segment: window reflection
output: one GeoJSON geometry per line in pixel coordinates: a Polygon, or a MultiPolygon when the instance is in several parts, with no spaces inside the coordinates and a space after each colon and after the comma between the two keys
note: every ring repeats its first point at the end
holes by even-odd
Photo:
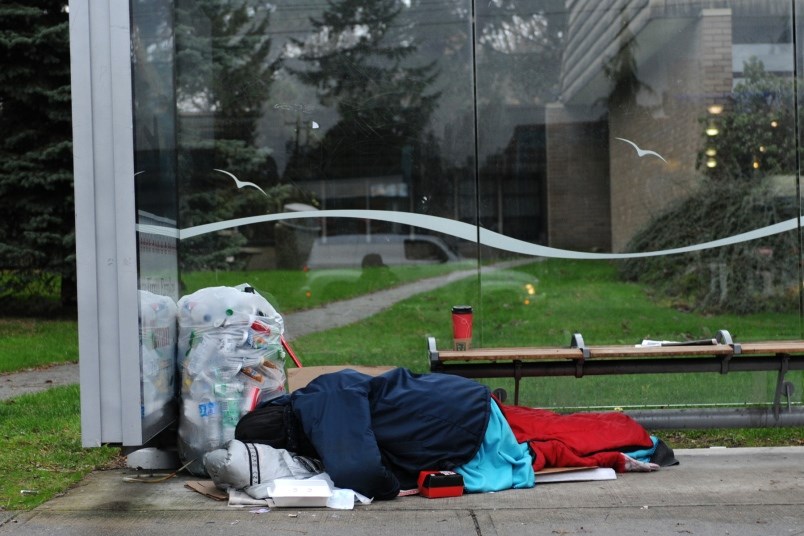
{"type": "MultiPolygon", "coordinates": [[[[696,315],[784,313],[782,332],[797,335],[800,298],[795,61],[791,2],[620,2],[545,0],[536,1],[394,0],[334,1],[177,0],[174,16],[180,229],[261,216],[277,216],[241,225],[224,225],[180,242],[182,273],[265,280],[281,297],[280,310],[288,313],[447,272],[517,259],[536,266],[546,257],[573,258],[617,268],[606,276],[643,285],[649,298],[696,315]],[[474,235],[458,234],[454,222],[476,226],[474,235]],[[396,243],[396,253],[379,251],[380,244],[396,243]]],[[[483,290],[498,287],[491,275],[480,273],[476,282],[461,289],[460,303],[474,303],[479,336],[498,328],[502,321],[486,322],[485,312],[503,310],[534,325],[509,343],[527,345],[550,330],[538,317],[539,297],[556,291],[527,278],[509,277],[516,290],[497,301],[483,290]]],[[[598,342],[637,341],[649,334],[631,334],[625,309],[619,331],[598,342]]],[[[565,330],[596,327],[598,320],[590,315],[565,320],[565,330]]],[[[553,334],[548,344],[565,344],[563,333],[553,334]]],[[[670,329],[658,320],[655,330],[670,329]]]]}
{"type": "MultiPolygon", "coordinates": [[[[309,3],[208,0],[176,3],[176,54],[181,228],[265,214],[282,214],[302,205],[310,210],[373,210],[432,215],[473,224],[528,243],[581,252],[654,252],[700,244],[775,225],[796,216],[792,22],[790,5],[747,2],[717,9],[699,1],[664,4],[543,1],[520,3],[497,0],[486,3],[375,0],[309,3]],[[728,199],[751,199],[750,207],[734,208],[733,217],[721,217],[725,192],[736,189],[728,199]],[[702,218],[678,218],[698,211],[702,218]]],[[[391,218],[319,218],[293,231],[293,223],[258,223],[219,230],[183,242],[182,266],[186,269],[303,268],[315,236],[432,233],[433,228],[414,229],[391,218]]],[[[777,269],[769,264],[746,279],[730,277],[736,287],[763,287],[762,294],[775,298],[789,292],[794,268],[777,269]]],[[[743,252],[718,250],[697,255],[697,284],[707,286],[711,266],[743,252]]],[[[755,251],[791,251],[793,236],[745,246],[756,265],[770,256],[755,251]]],[[[440,238],[465,255],[476,256],[473,245],[446,232],[440,238]]],[[[482,253],[492,259],[506,252],[492,243],[482,253]]],[[[730,306],[722,300],[695,305],[730,306]]],[[[678,261],[661,258],[671,268],[678,261]]]]}

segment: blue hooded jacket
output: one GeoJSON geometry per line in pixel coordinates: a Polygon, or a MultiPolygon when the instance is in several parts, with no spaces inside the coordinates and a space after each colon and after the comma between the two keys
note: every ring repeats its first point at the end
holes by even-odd
{"type": "Polygon", "coordinates": [[[321,458],[325,469],[337,487],[351,489],[378,500],[395,498],[401,489],[415,488],[419,471],[427,469],[450,470],[471,460],[477,452],[483,440],[490,413],[490,393],[487,387],[477,382],[457,376],[433,373],[421,375],[399,368],[375,377],[348,370],[322,375],[289,397],[292,409],[304,432],[321,458]]]}

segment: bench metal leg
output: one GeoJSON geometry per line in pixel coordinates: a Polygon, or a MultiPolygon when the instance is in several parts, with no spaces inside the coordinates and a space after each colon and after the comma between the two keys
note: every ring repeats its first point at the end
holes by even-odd
{"type": "Polygon", "coordinates": [[[781,409],[781,398],[784,387],[786,383],[785,380],[785,376],[789,369],[789,360],[790,356],[787,354],[777,354],[777,356],[781,358],[781,363],[777,378],[776,390],[775,392],[773,406],[773,415],[775,420],[778,421],[780,417],[781,409]]]}

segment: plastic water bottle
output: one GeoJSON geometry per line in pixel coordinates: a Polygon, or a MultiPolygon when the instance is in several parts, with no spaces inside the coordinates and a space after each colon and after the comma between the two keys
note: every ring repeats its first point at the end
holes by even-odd
{"type": "Polygon", "coordinates": [[[191,350],[188,356],[187,371],[192,377],[196,377],[209,370],[218,352],[218,345],[213,341],[211,337],[207,335],[203,335],[200,342],[191,350]]]}
{"type": "Polygon", "coordinates": [[[244,390],[244,386],[243,382],[237,381],[224,383],[215,383],[213,390],[215,397],[219,399],[242,396],[244,390]]]}
{"type": "Polygon", "coordinates": [[[222,446],[221,429],[221,418],[220,407],[217,401],[212,397],[206,397],[198,401],[198,409],[201,421],[201,425],[203,437],[203,443],[200,445],[203,452],[207,452],[218,448],[222,446]]]}
{"type": "Polygon", "coordinates": [[[203,326],[212,323],[212,316],[209,305],[203,301],[195,301],[193,302],[188,302],[187,307],[192,326],[203,326]]]}
{"type": "Polygon", "coordinates": [[[241,416],[243,402],[242,397],[229,397],[220,399],[221,427],[221,440],[223,444],[234,439],[235,429],[238,422],[241,416]]]}
{"type": "Polygon", "coordinates": [[[196,376],[191,383],[189,389],[187,402],[196,403],[206,399],[207,400],[214,400],[215,396],[213,390],[213,384],[211,379],[205,374],[203,373],[196,376]]]}
{"type": "Polygon", "coordinates": [[[237,375],[243,367],[243,360],[235,355],[218,354],[217,358],[210,365],[210,372],[215,379],[220,382],[225,382],[232,381],[237,375]]]}

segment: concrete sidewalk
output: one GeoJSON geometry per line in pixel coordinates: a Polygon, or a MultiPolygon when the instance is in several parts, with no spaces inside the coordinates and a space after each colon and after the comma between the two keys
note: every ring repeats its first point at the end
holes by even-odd
{"type": "Polygon", "coordinates": [[[205,536],[215,534],[250,535],[305,535],[316,536],[433,534],[438,535],[569,535],[584,534],[600,536],[643,535],[804,535],[804,447],[767,448],[676,450],[680,465],[652,473],[625,473],[613,481],[543,484],[531,489],[432,500],[416,496],[361,506],[349,511],[325,509],[274,509],[259,514],[255,507],[233,508],[184,488],[185,482],[196,478],[180,476],[158,484],[126,483],[122,476],[131,473],[121,470],[91,473],[78,487],[28,513],[0,512],[0,534],[22,536],[52,534],[67,535],[123,535],[140,536],[147,534],[205,536]]]}

